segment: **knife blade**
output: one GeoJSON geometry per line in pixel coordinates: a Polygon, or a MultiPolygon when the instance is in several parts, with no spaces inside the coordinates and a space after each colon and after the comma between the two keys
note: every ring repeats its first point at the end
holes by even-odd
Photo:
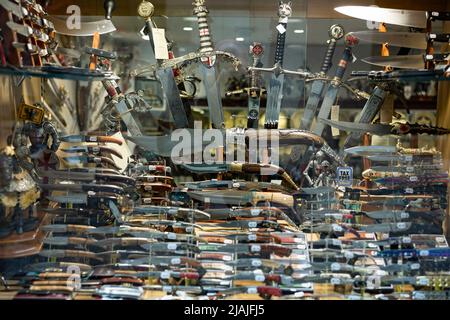
{"type": "Polygon", "coordinates": [[[56,17],[50,16],[45,17],[53,23],[55,29],[57,33],[64,35],[84,37],[88,36],[92,36],[96,33],[103,34],[111,33],[117,30],[111,20],[105,19],[98,21],[87,22],[83,22],[76,28],[70,28],[67,23],[67,19],[61,19],[56,17]]]}

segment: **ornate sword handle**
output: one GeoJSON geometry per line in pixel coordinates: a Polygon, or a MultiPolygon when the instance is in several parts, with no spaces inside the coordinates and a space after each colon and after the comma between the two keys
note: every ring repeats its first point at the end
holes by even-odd
{"type": "Polygon", "coordinates": [[[328,46],[327,51],[323,60],[323,63],[321,69],[321,73],[327,73],[330,68],[331,68],[332,64],[332,59],[336,48],[337,42],[337,40],[341,39],[344,35],[344,30],[342,26],[337,24],[336,25],[332,25],[329,30],[329,34],[330,38],[328,41],[328,46]]]}
{"type": "MultiPolygon", "coordinates": [[[[207,8],[204,0],[194,0],[193,5],[194,6],[193,13],[197,18],[198,22],[198,26],[200,38],[200,53],[210,52],[214,51],[207,18],[209,12],[207,8]]],[[[216,58],[214,55],[207,57],[202,57],[201,60],[204,65],[209,68],[215,65],[216,58]]]]}
{"type": "MultiPolygon", "coordinates": [[[[253,59],[253,67],[256,67],[261,66],[261,58],[264,52],[264,50],[262,44],[258,42],[254,42],[250,47],[249,53],[250,53],[253,59]]],[[[250,86],[252,88],[259,88],[259,84],[260,80],[259,73],[257,70],[253,69],[249,71],[251,72],[250,86]]]]}
{"type": "Polygon", "coordinates": [[[274,63],[276,66],[278,63],[282,67],[283,63],[285,47],[286,34],[288,19],[292,14],[291,1],[285,3],[282,1],[280,1],[278,10],[279,22],[277,26],[277,40],[275,54],[275,59],[274,63]]]}

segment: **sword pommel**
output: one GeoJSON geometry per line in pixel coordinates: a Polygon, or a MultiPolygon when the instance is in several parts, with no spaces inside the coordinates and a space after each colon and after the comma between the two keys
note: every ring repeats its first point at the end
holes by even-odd
{"type": "Polygon", "coordinates": [[[138,15],[145,19],[149,19],[153,16],[154,12],[154,6],[151,2],[147,1],[144,0],[139,6],[138,9],[138,15]]]}

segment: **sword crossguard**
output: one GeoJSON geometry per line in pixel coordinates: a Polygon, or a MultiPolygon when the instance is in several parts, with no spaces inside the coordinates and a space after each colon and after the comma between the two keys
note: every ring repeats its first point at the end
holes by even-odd
{"type": "Polygon", "coordinates": [[[311,72],[301,70],[295,71],[293,71],[282,68],[280,64],[277,64],[270,68],[249,67],[246,69],[250,72],[251,71],[256,71],[273,73],[278,76],[278,75],[283,74],[294,75],[299,76],[303,78],[309,78],[314,77],[314,74],[310,73],[311,72]]]}
{"type": "Polygon", "coordinates": [[[250,96],[252,93],[253,92],[259,92],[260,95],[267,92],[268,91],[264,88],[254,87],[248,87],[241,89],[227,92],[226,95],[226,96],[230,97],[229,96],[237,95],[245,93],[250,96]]]}

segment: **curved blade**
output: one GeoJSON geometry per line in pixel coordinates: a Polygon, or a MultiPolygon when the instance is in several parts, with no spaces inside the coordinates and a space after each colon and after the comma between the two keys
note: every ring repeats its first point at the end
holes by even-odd
{"type": "Polygon", "coordinates": [[[320,118],[319,117],[319,121],[344,131],[355,132],[366,132],[378,135],[384,135],[391,134],[392,126],[387,124],[371,124],[359,123],[339,121],[334,121],[326,119],[320,118]]]}
{"type": "Polygon", "coordinates": [[[394,146],[357,146],[351,148],[345,149],[345,153],[354,155],[359,156],[396,156],[398,155],[397,148],[394,146]]]}
{"type": "Polygon", "coordinates": [[[360,60],[364,62],[373,65],[385,67],[389,67],[407,69],[424,69],[425,63],[423,55],[409,55],[405,56],[385,56],[387,57],[379,56],[368,57],[360,60]]]}
{"type": "Polygon", "coordinates": [[[421,49],[427,49],[426,33],[399,32],[390,32],[368,31],[357,31],[349,33],[354,36],[360,40],[371,43],[382,44],[388,43],[389,45],[394,46],[410,48],[421,49]]]}
{"type": "Polygon", "coordinates": [[[70,29],[67,25],[67,20],[49,16],[48,20],[52,22],[57,33],[66,35],[75,36],[93,36],[97,32],[100,34],[104,34],[116,31],[116,29],[111,20],[104,19],[104,20],[89,22],[81,22],[79,30],[78,28],[70,29]]]}
{"type": "Polygon", "coordinates": [[[334,10],[342,14],[356,18],[365,20],[404,26],[422,28],[426,28],[426,13],[423,11],[394,9],[365,6],[343,6],[334,8],[334,10]]]}

